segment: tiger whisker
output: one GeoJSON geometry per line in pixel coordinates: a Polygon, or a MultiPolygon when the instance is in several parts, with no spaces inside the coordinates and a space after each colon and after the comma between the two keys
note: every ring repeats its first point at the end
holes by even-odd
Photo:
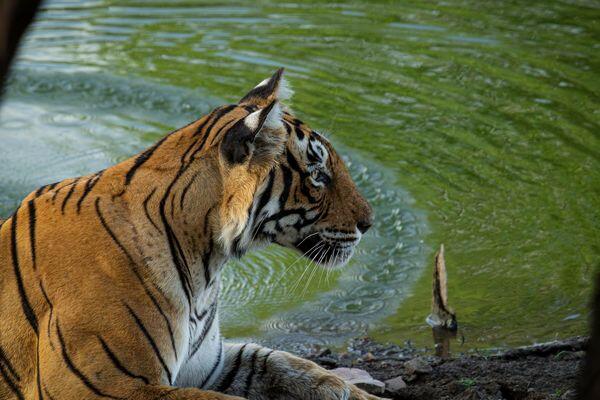
{"type": "Polygon", "coordinates": [[[301,245],[301,244],[309,238],[315,235],[319,234],[319,232],[315,232],[307,236],[298,243],[297,246],[301,245]]]}
{"type": "Polygon", "coordinates": [[[322,242],[319,242],[311,247],[311,248],[302,254],[297,257],[290,265],[288,265],[280,276],[279,280],[275,283],[277,284],[281,283],[280,282],[291,267],[297,263],[298,261],[307,256],[309,252],[310,252],[322,242]]]}
{"type": "MultiPolygon", "coordinates": [[[[308,264],[301,275],[291,289],[291,293],[295,291],[299,285],[302,279],[308,270],[311,266],[313,262],[314,261],[310,258],[309,257],[309,262],[308,264]]],[[[316,250],[316,254],[320,254],[318,253],[325,244],[323,243],[319,243],[318,245],[314,246],[312,250],[309,252],[311,253],[316,250]]],[[[307,252],[307,258],[309,254],[307,252]]]]}
{"type": "Polygon", "coordinates": [[[315,267],[312,273],[310,274],[302,293],[302,297],[305,297],[306,294],[314,276],[316,272],[320,269],[319,265],[325,256],[327,252],[328,249],[323,246],[320,250],[320,251],[315,258],[319,257],[318,258],[318,259],[314,264],[315,267]]]}

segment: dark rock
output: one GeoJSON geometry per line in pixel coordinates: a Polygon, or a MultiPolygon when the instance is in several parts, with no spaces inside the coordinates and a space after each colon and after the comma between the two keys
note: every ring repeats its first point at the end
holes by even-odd
{"type": "Polygon", "coordinates": [[[333,357],[322,356],[315,359],[315,362],[327,368],[334,368],[338,367],[339,364],[337,359],[333,357]]]}
{"type": "Polygon", "coordinates": [[[328,348],[323,348],[316,352],[315,357],[319,357],[317,358],[323,357],[330,356],[332,353],[330,349],[328,348]]]}

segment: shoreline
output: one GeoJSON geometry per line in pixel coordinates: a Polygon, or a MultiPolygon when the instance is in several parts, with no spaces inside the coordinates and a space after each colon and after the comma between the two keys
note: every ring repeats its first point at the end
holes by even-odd
{"type": "Polygon", "coordinates": [[[453,354],[448,359],[431,355],[431,350],[377,343],[366,337],[352,340],[344,351],[334,351],[328,348],[315,347],[300,355],[330,370],[338,368],[356,368],[368,372],[378,383],[379,387],[365,384],[374,394],[392,399],[411,399],[418,400],[441,399],[493,399],[504,400],[523,399],[527,400],[554,399],[566,400],[575,398],[575,390],[584,360],[589,337],[578,336],[567,339],[508,349],[479,350],[453,354]],[[381,382],[385,383],[385,393],[380,393],[383,389],[381,382]]]}

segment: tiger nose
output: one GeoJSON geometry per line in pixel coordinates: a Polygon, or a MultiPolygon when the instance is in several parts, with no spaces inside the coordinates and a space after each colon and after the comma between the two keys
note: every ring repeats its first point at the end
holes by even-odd
{"type": "Polygon", "coordinates": [[[361,219],[357,222],[357,227],[361,233],[361,234],[365,234],[373,224],[373,220],[371,215],[368,216],[361,219]]]}

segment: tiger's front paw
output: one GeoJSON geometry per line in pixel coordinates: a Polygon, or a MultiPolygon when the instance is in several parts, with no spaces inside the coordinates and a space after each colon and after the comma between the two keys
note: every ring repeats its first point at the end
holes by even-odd
{"type": "Polygon", "coordinates": [[[341,378],[329,372],[323,372],[321,376],[316,379],[315,395],[314,399],[333,400],[388,400],[370,394],[365,391],[360,389],[354,385],[347,383],[341,378]]]}
{"type": "Polygon", "coordinates": [[[285,400],[384,400],[385,399],[372,395],[347,382],[340,377],[310,361],[297,357],[285,352],[274,351],[268,359],[271,373],[270,386],[279,395],[267,397],[270,399],[285,400]]]}

